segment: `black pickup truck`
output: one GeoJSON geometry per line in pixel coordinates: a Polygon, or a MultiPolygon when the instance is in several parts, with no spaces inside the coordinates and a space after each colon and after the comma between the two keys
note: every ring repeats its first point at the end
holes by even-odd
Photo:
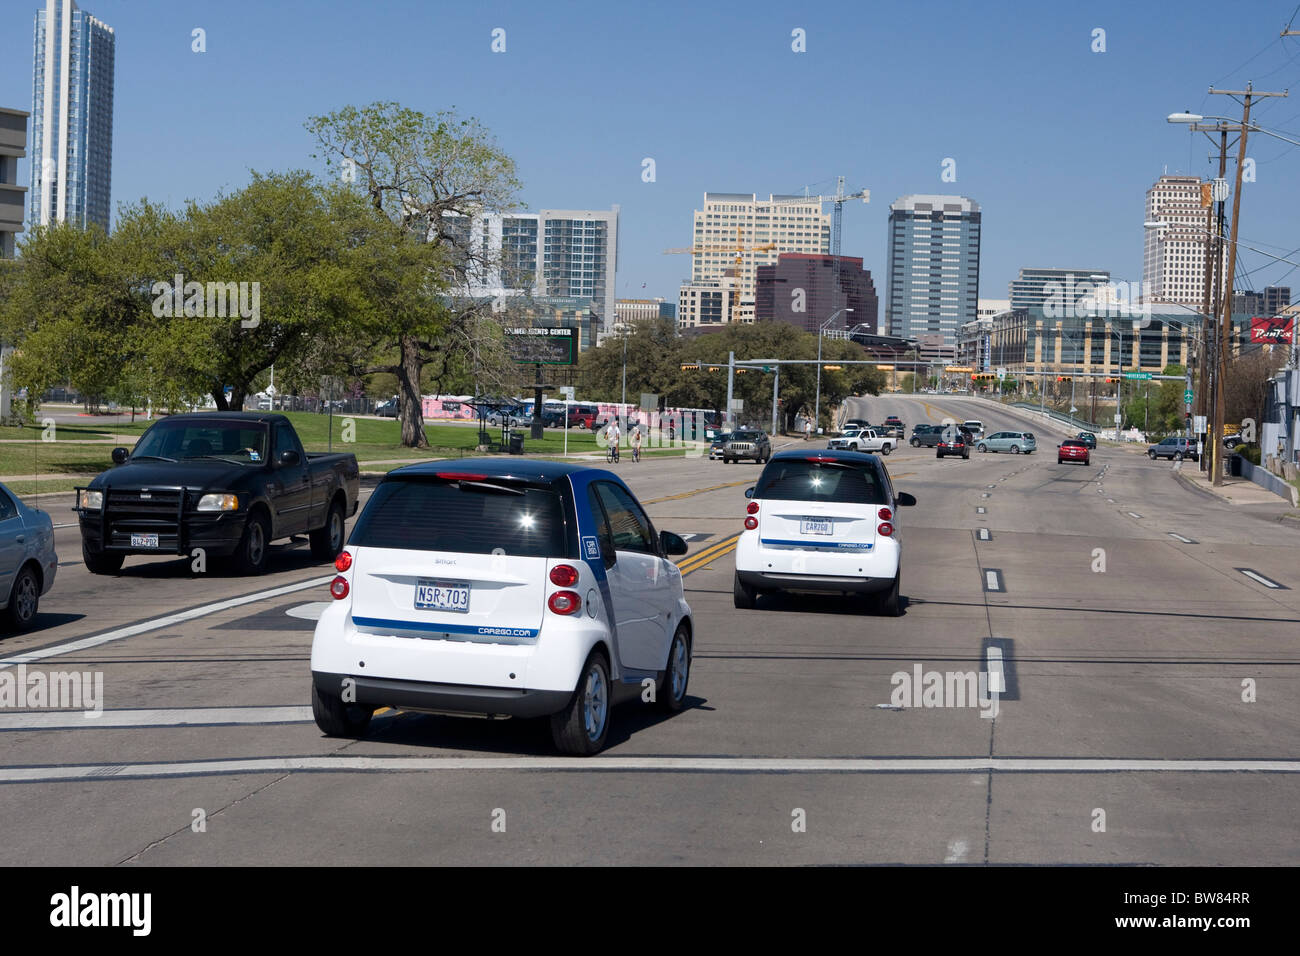
{"type": "Polygon", "coordinates": [[[114,467],[76,490],[84,563],[93,574],[115,573],[129,554],[179,554],[189,556],[201,548],[207,557],[227,558],[240,573],[257,574],[265,569],[271,540],[309,533],[312,555],[321,560],[333,559],[344,545],[344,520],[358,509],[359,469],[354,454],[306,453],[291,422],[284,415],[260,412],[209,412],[167,416],[148,429],[130,452],[124,448],[113,449],[114,467]]]}

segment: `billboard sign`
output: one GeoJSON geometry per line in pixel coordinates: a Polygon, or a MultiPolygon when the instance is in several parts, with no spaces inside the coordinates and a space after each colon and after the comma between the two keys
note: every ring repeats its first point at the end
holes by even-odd
{"type": "Polygon", "coordinates": [[[1291,344],[1293,340],[1293,330],[1294,317],[1288,316],[1278,316],[1276,317],[1252,317],[1250,340],[1252,344],[1291,344]]]}
{"type": "Polygon", "coordinates": [[[514,361],[519,364],[572,365],[576,363],[578,354],[578,330],[570,328],[542,327],[504,328],[508,350],[514,361]]]}

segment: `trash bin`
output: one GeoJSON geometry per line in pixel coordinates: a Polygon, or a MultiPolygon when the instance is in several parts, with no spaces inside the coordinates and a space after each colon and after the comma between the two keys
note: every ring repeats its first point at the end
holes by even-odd
{"type": "Polygon", "coordinates": [[[1242,461],[1242,456],[1238,454],[1232,454],[1228,456],[1228,475],[1231,477],[1241,477],[1243,474],[1242,461]]]}
{"type": "Polygon", "coordinates": [[[520,433],[512,433],[509,438],[509,454],[523,454],[523,435],[520,433]]]}

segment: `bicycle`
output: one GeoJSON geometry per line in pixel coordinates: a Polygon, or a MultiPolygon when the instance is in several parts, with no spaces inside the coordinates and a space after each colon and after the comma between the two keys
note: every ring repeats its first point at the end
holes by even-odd
{"type": "Polygon", "coordinates": [[[606,459],[608,463],[618,463],[619,459],[619,449],[617,445],[612,444],[607,447],[606,459]]]}
{"type": "Polygon", "coordinates": [[[639,462],[640,456],[641,451],[639,443],[633,445],[632,448],[633,459],[634,463],[639,462]]]}

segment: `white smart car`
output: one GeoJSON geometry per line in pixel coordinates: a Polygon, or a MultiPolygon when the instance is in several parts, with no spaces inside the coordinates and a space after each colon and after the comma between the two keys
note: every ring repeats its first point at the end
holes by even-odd
{"type": "Polygon", "coordinates": [[[468,459],[408,466],[388,473],[369,499],[337,561],[331,603],[317,623],[311,654],[313,712],[320,730],[332,736],[363,736],[377,707],[440,713],[550,718],[553,738],[561,752],[588,756],[605,746],[612,705],[653,691],[654,703],[673,712],[683,707],[690,668],[694,624],[679,570],[669,557],[687,552],[685,541],[670,532],[657,533],[636,498],[617,476],[603,469],[547,462],[468,459]]]}
{"type": "Polygon", "coordinates": [[[749,489],[744,528],[737,545],[733,595],[736,608],[754,608],[757,597],[766,592],[789,591],[826,592],[868,596],[879,612],[892,617],[900,613],[901,546],[897,533],[897,508],[917,503],[911,494],[896,493],[884,464],[878,456],[851,451],[828,450],[819,452],[784,451],[773,456],[754,487],[749,489]]]}

